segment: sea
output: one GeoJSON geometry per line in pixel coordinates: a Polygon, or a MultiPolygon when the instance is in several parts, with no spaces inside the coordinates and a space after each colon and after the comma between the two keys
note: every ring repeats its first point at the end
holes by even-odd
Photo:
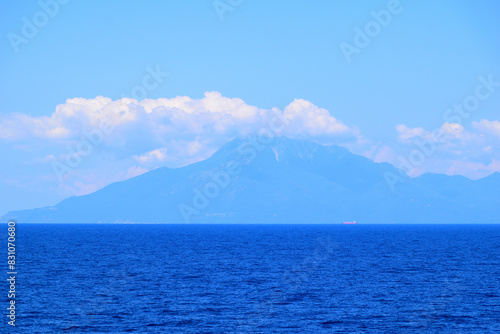
{"type": "MultiPolygon", "coordinates": [[[[4,299],[2,333],[455,333],[500,333],[500,225],[313,225],[202,225],[180,224],[18,224],[16,239],[16,327],[7,324],[7,284],[4,279],[4,299]]],[[[7,224],[3,224],[1,233],[5,258],[7,251],[7,224]]]]}

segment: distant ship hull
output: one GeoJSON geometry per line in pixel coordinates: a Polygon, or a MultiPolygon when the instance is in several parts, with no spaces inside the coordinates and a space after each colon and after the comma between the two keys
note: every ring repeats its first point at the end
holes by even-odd
{"type": "Polygon", "coordinates": [[[344,222],[341,224],[357,224],[356,221],[352,221],[354,222],[344,222]]]}

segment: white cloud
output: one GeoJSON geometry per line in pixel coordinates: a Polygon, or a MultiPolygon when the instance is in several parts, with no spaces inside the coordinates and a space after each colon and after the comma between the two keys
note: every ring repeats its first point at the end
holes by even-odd
{"type": "Polygon", "coordinates": [[[396,126],[396,130],[398,133],[398,140],[402,142],[406,142],[411,139],[419,136],[423,136],[425,134],[425,130],[424,129],[420,127],[416,128],[410,128],[403,124],[399,124],[396,126]]]}
{"type": "Polygon", "coordinates": [[[395,161],[397,157],[397,156],[393,149],[387,146],[383,146],[378,149],[371,152],[372,158],[375,162],[384,162],[395,161]]]}
{"type": "Polygon", "coordinates": [[[490,121],[483,119],[478,122],[473,122],[472,124],[473,128],[480,132],[488,134],[499,139],[500,139],[500,121],[490,121]]]}
{"type": "Polygon", "coordinates": [[[348,136],[353,134],[353,130],[340,121],[333,117],[327,110],[318,107],[308,101],[301,99],[296,99],[286,107],[282,116],[288,121],[289,126],[284,133],[289,136],[293,136],[298,134],[312,136],[325,136],[329,135],[336,136],[348,136]]]}
{"type": "Polygon", "coordinates": [[[444,135],[449,137],[447,138],[461,138],[464,134],[464,128],[462,125],[455,123],[447,123],[447,122],[443,124],[439,130],[444,135]]]}
{"type": "Polygon", "coordinates": [[[167,156],[167,149],[165,148],[159,148],[161,149],[156,149],[145,154],[138,156],[134,156],[134,158],[138,161],[143,164],[148,164],[161,162],[166,160],[167,156]]]}
{"type": "Polygon", "coordinates": [[[147,168],[135,166],[131,166],[127,171],[127,172],[125,175],[124,179],[128,179],[145,173],[149,171],[147,168]]]}
{"type": "Polygon", "coordinates": [[[500,122],[483,119],[477,122],[472,122],[470,129],[466,129],[463,125],[455,123],[445,123],[439,128],[434,131],[426,130],[420,127],[412,128],[402,124],[396,126],[399,146],[397,145],[390,151],[386,149],[381,149],[375,159],[376,160],[389,162],[399,167],[405,165],[401,162],[410,162],[413,168],[408,174],[414,176],[427,172],[463,175],[474,179],[486,176],[496,171],[500,171],[500,150],[494,148],[500,147],[500,122]],[[413,153],[415,162],[417,155],[424,158],[422,164],[412,164],[410,160],[413,153]],[[399,152],[395,156],[392,151],[399,152]],[[415,150],[422,153],[415,154],[415,150]]]}
{"type": "Polygon", "coordinates": [[[93,99],[73,98],[56,107],[56,111],[51,116],[33,117],[22,114],[11,114],[0,118],[0,139],[11,141],[33,141],[42,139],[48,142],[75,146],[84,139],[86,134],[99,130],[102,123],[106,121],[113,125],[113,130],[103,136],[101,146],[111,150],[121,157],[133,157],[137,162],[147,165],[164,162],[173,168],[206,158],[224,143],[234,137],[249,135],[269,126],[272,118],[277,115],[286,120],[288,125],[277,135],[285,135],[289,137],[328,138],[338,143],[354,141],[361,136],[356,131],[335,118],[326,110],[318,107],[308,101],[298,99],[289,104],[283,111],[276,108],[269,110],[262,109],[246,104],[242,99],[223,97],[219,92],[207,92],[202,99],[192,99],[185,96],[172,98],[146,99],[141,101],[125,98],[116,101],[103,97],[93,99]]]}

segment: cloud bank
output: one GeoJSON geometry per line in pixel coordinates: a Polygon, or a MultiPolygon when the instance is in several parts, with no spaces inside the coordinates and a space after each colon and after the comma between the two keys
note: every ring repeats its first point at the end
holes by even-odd
{"type": "Polygon", "coordinates": [[[410,176],[417,176],[425,172],[444,173],[450,175],[462,175],[475,179],[486,176],[500,170],[500,122],[496,120],[492,121],[483,119],[471,123],[470,129],[466,129],[462,124],[445,122],[441,127],[432,131],[419,127],[411,128],[403,124],[396,125],[397,139],[397,144],[392,147],[384,146],[380,148],[373,155],[374,160],[380,162],[389,162],[405,170],[410,176]],[[405,165],[410,167],[402,168],[405,165]]]}
{"type": "Polygon", "coordinates": [[[139,163],[149,164],[154,161],[168,163],[175,167],[206,158],[223,143],[234,137],[249,135],[268,125],[274,114],[286,119],[288,125],[279,135],[298,138],[328,138],[338,143],[357,141],[356,131],[335,118],[326,110],[318,107],[308,101],[298,99],[289,104],[283,111],[276,108],[269,110],[262,109],[246,104],[242,99],[222,97],[219,92],[206,92],[203,99],[193,99],[184,96],[169,99],[145,100],[141,101],[125,98],[115,101],[105,97],[97,97],[93,99],[76,98],[67,100],[65,104],[58,105],[52,116],[34,117],[22,114],[10,114],[0,118],[0,138],[8,141],[43,140],[58,142],[79,140],[84,134],[98,128],[103,121],[109,122],[114,129],[103,138],[103,145],[124,154],[132,154],[139,163]]]}

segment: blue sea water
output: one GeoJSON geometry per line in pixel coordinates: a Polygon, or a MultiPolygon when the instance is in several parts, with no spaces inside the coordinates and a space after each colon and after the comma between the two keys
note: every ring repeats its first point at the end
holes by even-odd
{"type": "MultiPolygon", "coordinates": [[[[23,333],[500,333],[500,226],[496,225],[68,225],[18,225],[17,255],[18,259],[16,330],[4,323],[1,330],[23,333]]],[[[2,242],[6,243],[6,233],[2,232],[2,242]]]]}

